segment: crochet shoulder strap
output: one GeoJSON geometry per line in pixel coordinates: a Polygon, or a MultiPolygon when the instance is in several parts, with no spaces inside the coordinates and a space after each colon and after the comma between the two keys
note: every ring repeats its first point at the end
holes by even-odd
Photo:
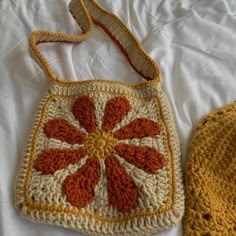
{"type": "Polygon", "coordinates": [[[117,45],[123,53],[134,70],[147,80],[160,80],[160,72],[156,63],[149,57],[133,34],[131,32],[118,17],[102,8],[98,3],[93,0],[72,0],[69,5],[69,9],[79,26],[82,28],[83,34],[79,35],[67,34],[60,32],[53,32],[41,30],[32,32],[30,38],[30,45],[33,51],[39,60],[40,63],[46,71],[51,80],[58,81],[65,83],[70,82],[62,80],[57,76],[53,72],[47,61],[40,51],[37,45],[44,43],[64,42],[69,43],[78,43],[88,38],[91,34],[93,30],[93,23],[97,25],[103,29],[117,45]]]}

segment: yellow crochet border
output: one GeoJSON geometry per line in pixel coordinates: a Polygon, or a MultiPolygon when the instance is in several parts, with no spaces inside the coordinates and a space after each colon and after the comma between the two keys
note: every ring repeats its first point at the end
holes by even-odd
{"type": "MultiPolygon", "coordinates": [[[[91,80],[87,80],[69,81],[64,80],[58,81],[53,81],[53,83],[55,83],[59,85],[60,86],[64,86],[66,87],[83,84],[92,83],[94,82],[95,83],[97,82],[106,84],[108,83],[112,84],[125,85],[126,87],[138,89],[138,88],[142,88],[142,87],[155,84],[159,84],[159,81],[155,80],[151,80],[147,81],[137,84],[131,84],[126,82],[114,80],[110,80],[101,78],[96,78],[98,79],[91,80]]],[[[160,81],[162,78],[160,73],[160,75],[160,81]]]]}
{"type": "MultiPolygon", "coordinates": [[[[69,215],[79,216],[84,216],[89,218],[93,218],[100,221],[105,222],[120,222],[130,220],[147,216],[151,216],[158,215],[167,211],[172,207],[174,201],[175,193],[175,180],[173,164],[173,153],[170,153],[171,148],[170,147],[168,130],[164,121],[160,103],[156,97],[156,106],[157,110],[161,116],[160,124],[164,133],[164,140],[165,144],[168,148],[167,150],[168,154],[169,178],[171,180],[169,184],[169,189],[167,202],[165,206],[157,210],[141,210],[141,212],[135,213],[125,216],[121,216],[109,218],[110,217],[101,216],[91,213],[85,212],[77,208],[70,209],[57,205],[35,203],[28,198],[28,190],[29,183],[31,176],[33,157],[35,153],[34,147],[36,142],[36,137],[39,131],[45,113],[48,105],[50,101],[56,97],[63,98],[74,98],[78,97],[78,93],[77,95],[50,95],[42,102],[44,103],[40,110],[35,128],[31,139],[31,143],[30,148],[27,153],[27,158],[25,165],[27,166],[27,170],[23,177],[24,187],[23,194],[24,200],[23,205],[29,207],[25,210],[31,210],[36,211],[40,214],[54,212],[65,213],[69,215]],[[29,160],[28,158],[29,154],[29,160]]],[[[139,97],[134,95],[121,93],[116,93],[98,90],[93,90],[88,93],[101,93],[121,95],[131,97],[138,99],[145,100],[150,99],[150,96],[144,97],[139,97]]],[[[87,94],[84,91],[83,94],[87,94]]]]}

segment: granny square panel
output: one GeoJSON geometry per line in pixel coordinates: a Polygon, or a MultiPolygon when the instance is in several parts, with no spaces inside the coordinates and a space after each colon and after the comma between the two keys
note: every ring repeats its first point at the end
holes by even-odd
{"type": "Polygon", "coordinates": [[[79,1],[73,0],[70,5],[71,13],[84,30],[84,34],[78,36],[45,31],[37,31],[32,33],[30,43],[33,50],[51,79],[51,83],[46,95],[41,102],[25,154],[22,159],[17,178],[16,191],[16,207],[23,216],[33,221],[58,225],[74,229],[89,235],[147,235],[156,231],[172,227],[178,223],[182,216],[184,208],[184,198],[180,162],[180,149],[172,115],[167,99],[161,88],[159,68],[145,52],[131,33],[117,18],[100,7],[93,0],[79,1]],[[74,42],[81,41],[87,38],[91,32],[93,23],[98,24],[114,41],[125,55],[130,63],[147,81],[136,85],[114,81],[105,80],[79,81],[71,82],[62,80],[55,76],[47,62],[38,49],[37,45],[41,43],[62,42],[74,42]],[[113,32],[113,28],[120,28],[120,32],[113,32]]]}

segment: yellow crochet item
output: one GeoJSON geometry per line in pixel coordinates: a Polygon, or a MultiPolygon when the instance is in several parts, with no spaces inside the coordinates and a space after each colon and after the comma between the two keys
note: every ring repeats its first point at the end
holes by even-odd
{"type": "Polygon", "coordinates": [[[236,101],[232,104],[228,105],[208,115],[199,125],[190,147],[187,164],[186,177],[186,210],[184,220],[184,227],[185,235],[190,236],[236,236],[236,101]]]}
{"type": "Polygon", "coordinates": [[[175,226],[181,219],[184,211],[184,196],[180,156],[180,147],[171,110],[167,99],[161,87],[161,75],[158,65],[151,59],[131,32],[116,16],[104,9],[94,0],[72,0],[69,5],[69,10],[84,33],[79,35],[70,35],[62,33],[45,31],[34,31],[30,37],[30,44],[33,54],[45,70],[51,82],[43,100],[41,101],[25,153],[22,158],[17,177],[15,196],[15,205],[21,215],[33,221],[56,225],[73,229],[90,236],[146,236],[155,232],[175,226]],[[81,42],[88,38],[92,32],[94,23],[98,26],[109,36],[122,52],[132,68],[141,76],[139,84],[100,79],[80,81],[68,81],[60,79],[53,71],[46,59],[40,51],[39,45],[46,43],[76,43],[81,42]]]}

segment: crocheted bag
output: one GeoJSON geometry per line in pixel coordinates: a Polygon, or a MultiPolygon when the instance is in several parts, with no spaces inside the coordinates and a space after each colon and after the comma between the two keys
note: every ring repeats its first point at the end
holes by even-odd
{"type": "Polygon", "coordinates": [[[90,235],[144,235],[174,226],[178,223],[182,216],[184,208],[184,198],[180,165],[180,148],[171,112],[167,99],[160,86],[160,72],[158,67],[152,59],[146,54],[137,40],[118,18],[102,8],[94,0],[72,0],[69,6],[71,13],[84,32],[82,35],[70,35],[62,33],[43,31],[36,31],[31,34],[30,43],[35,54],[51,79],[51,84],[46,96],[41,103],[28,145],[19,170],[16,188],[16,206],[22,215],[34,221],[58,225],[74,229],[90,235]],[[147,81],[138,85],[132,85],[124,83],[106,80],[80,81],[70,82],[59,79],[50,68],[48,63],[39,50],[37,45],[44,43],[57,42],[65,42],[74,43],[83,41],[90,36],[93,28],[93,22],[101,27],[119,47],[133,68],[147,81]]]}
{"type": "Polygon", "coordinates": [[[236,236],[236,101],[207,115],[199,124],[189,149],[189,154],[187,162],[186,175],[186,210],[184,218],[184,230],[186,236],[236,236]]]}

